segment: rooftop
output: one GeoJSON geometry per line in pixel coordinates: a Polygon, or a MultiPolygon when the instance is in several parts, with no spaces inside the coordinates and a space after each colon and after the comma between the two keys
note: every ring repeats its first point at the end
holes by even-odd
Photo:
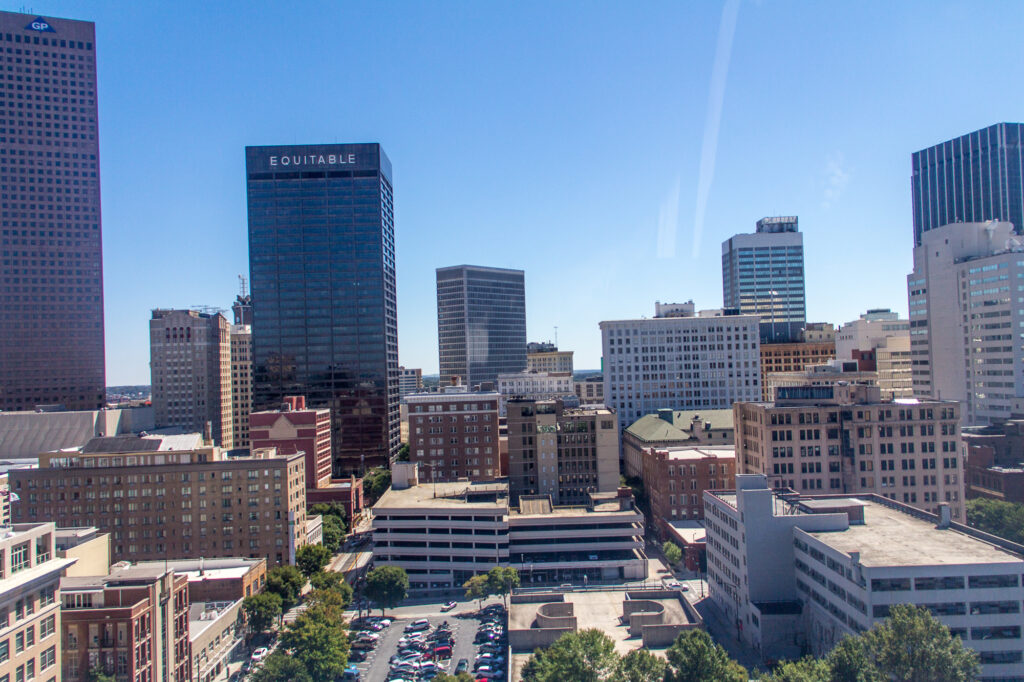
{"type": "Polygon", "coordinates": [[[507,506],[508,484],[504,482],[464,482],[426,483],[399,490],[392,488],[388,489],[373,508],[377,511],[387,508],[449,508],[454,506],[484,509],[494,509],[507,506]]]}
{"type": "Polygon", "coordinates": [[[202,434],[195,432],[175,431],[142,433],[138,435],[99,436],[91,439],[81,447],[82,454],[117,454],[162,451],[182,451],[193,450],[203,446],[202,434]]]}
{"type": "Polygon", "coordinates": [[[722,459],[735,459],[735,446],[714,447],[692,446],[673,446],[675,447],[657,448],[656,452],[663,453],[667,453],[669,459],[673,461],[695,461],[709,458],[722,459]]]}
{"type": "Polygon", "coordinates": [[[643,416],[625,430],[641,440],[650,442],[670,440],[686,440],[691,438],[691,429],[694,420],[699,417],[702,422],[711,424],[711,430],[733,430],[733,413],[731,409],[708,409],[695,411],[672,411],[672,419],[671,423],[656,413],[643,416]]]}
{"type": "Polygon", "coordinates": [[[205,580],[233,579],[243,577],[259,564],[264,563],[265,559],[238,557],[230,558],[211,558],[137,562],[132,566],[146,570],[154,570],[167,567],[179,575],[185,575],[190,583],[205,580]]]}

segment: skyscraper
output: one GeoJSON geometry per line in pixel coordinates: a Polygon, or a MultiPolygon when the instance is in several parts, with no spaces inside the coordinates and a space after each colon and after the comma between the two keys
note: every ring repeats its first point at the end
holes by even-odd
{"type": "Polygon", "coordinates": [[[0,64],[8,88],[0,100],[0,190],[5,198],[0,210],[0,410],[27,410],[38,404],[62,404],[71,409],[90,410],[103,407],[105,396],[103,295],[94,23],[0,11],[0,64]]]}
{"type": "Polygon", "coordinates": [[[1012,223],[1016,233],[1024,232],[1024,152],[1021,147],[1024,130],[1023,123],[999,123],[916,152],[912,156],[913,221],[915,246],[921,246],[923,233],[949,223],[982,222],[995,219],[1012,223]]]}
{"type": "Polygon", "coordinates": [[[723,304],[727,308],[737,308],[741,314],[756,314],[761,318],[760,331],[761,343],[799,342],[801,332],[806,322],[806,308],[802,235],[798,229],[798,217],[767,217],[757,221],[755,234],[738,234],[722,243],[723,304]]]}
{"type": "Polygon", "coordinates": [[[286,396],[304,395],[310,408],[331,409],[333,475],[360,473],[371,466],[386,465],[399,447],[399,386],[396,290],[391,164],[379,144],[355,144],[247,147],[246,153],[252,310],[253,378],[253,411],[277,408],[286,396]]]}
{"type": "Polygon", "coordinates": [[[519,372],[526,368],[526,329],[524,272],[520,270],[462,265],[436,269],[438,313],[439,364],[441,385],[449,384],[452,377],[460,377],[465,384],[472,387],[483,382],[496,382],[499,374],[519,372]]]}

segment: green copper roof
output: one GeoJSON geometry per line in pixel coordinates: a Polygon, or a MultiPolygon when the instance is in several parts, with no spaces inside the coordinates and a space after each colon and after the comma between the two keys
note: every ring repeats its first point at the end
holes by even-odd
{"type": "Polygon", "coordinates": [[[731,409],[709,409],[689,411],[673,411],[673,424],[669,423],[657,414],[644,415],[625,430],[632,435],[644,441],[650,442],[687,440],[691,437],[690,430],[694,417],[699,415],[702,421],[711,423],[711,430],[731,430],[733,426],[733,413],[731,409]]]}

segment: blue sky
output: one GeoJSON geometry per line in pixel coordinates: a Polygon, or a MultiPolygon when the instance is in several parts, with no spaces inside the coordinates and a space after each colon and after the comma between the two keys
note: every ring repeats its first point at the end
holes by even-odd
{"type": "Polygon", "coordinates": [[[874,306],[906,311],[905,275],[911,267],[910,153],[998,121],[1024,118],[1023,13],[1018,3],[869,2],[865,3],[739,2],[724,76],[717,145],[704,145],[723,5],[711,2],[217,2],[46,2],[33,3],[32,12],[97,22],[108,384],[148,383],[148,320],[150,308],[205,304],[228,308],[247,269],[244,145],[380,141],[394,164],[400,360],[405,365],[437,371],[435,267],[466,263],[526,269],[529,339],[557,338],[562,348],[575,350],[577,368],[600,365],[599,320],[652,315],[654,302],[694,299],[699,309],[721,306],[720,242],[766,215],[799,215],[805,241],[809,320],[841,323],[874,306]],[[702,149],[715,151],[699,248],[693,239],[702,149]]]}

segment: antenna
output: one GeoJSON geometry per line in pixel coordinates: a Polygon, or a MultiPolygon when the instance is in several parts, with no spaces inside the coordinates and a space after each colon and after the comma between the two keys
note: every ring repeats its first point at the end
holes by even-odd
{"type": "Polygon", "coordinates": [[[238,277],[240,290],[240,295],[244,298],[247,294],[247,280],[245,276],[239,273],[238,277]]]}

